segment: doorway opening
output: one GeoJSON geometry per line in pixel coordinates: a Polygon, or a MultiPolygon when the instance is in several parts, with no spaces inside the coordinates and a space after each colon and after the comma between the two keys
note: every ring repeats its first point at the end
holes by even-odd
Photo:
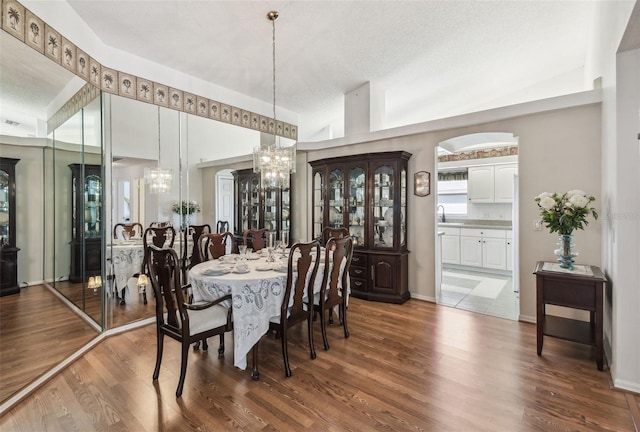
{"type": "Polygon", "coordinates": [[[518,251],[517,245],[518,233],[518,138],[509,133],[477,133],[452,138],[440,143],[436,150],[436,185],[437,201],[434,215],[438,250],[436,257],[436,302],[442,305],[513,320],[519,320],[518,251]]]}

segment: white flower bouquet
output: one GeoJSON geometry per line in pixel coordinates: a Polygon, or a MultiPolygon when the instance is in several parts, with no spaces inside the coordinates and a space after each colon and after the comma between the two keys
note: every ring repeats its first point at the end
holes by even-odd
{"type": "Polygon", "coordinates": [[[179,202],[175,202],[172,206],[172,209],[174,213],[185,215],[190,215],[197,212],[200,212],[200,205],[195,201],[188,201],[184,200],[179,202]]]}
{"type": "Polygon", "coordinates": [[[597,221],[598,215],[595,208],[588,206],[595,200],[595,196],[588,196],[584,191],[578,190],[572,190],[563,194],[543,192],[534,198],[540,210],[540,214],[547,227],[551,233],[557,232],[561,235],[565,235],[572,234],[573,230],[580,229],[584,229],[584,226],[588,225],[587,216],[592,215],[597,221]]]}

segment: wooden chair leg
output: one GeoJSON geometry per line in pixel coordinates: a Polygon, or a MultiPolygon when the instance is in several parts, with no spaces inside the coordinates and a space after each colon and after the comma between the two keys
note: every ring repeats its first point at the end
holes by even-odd
{"type": "Polygon", "coordinates": [[[288,354],[287,343],[287,333],[286,328],[285,330],[281,332],[281,341],[283,358],[284,362],[285,374],[286,378],[291,376],[291,370],[289,364],[288,354]]]}
{"type": "Polygon", "coordinates": [[[308,325],[308,334],[310,353],[310,357],[311,359],[315,359],[317,357],[314,344],[313,335],[313,315],[309,314],[307,321],[308,325]]]}
{"type": "Polygon", "coordinates": [[[218,351],[218,356],[219,358],[224,357],[225,347],[224,333],[221,333],[219,337],[220,337],[220,341],[218,351]]]}
{"type": "Polygon", "coordinates": [[[259,380],[260,375],[258,365],[258,351],[259,341],[253,346],[252,350],[253,358],[253,367],[251,375],[252,379],[255,381],[259,380]]]}
{"type": "Polygon", "coordinates": [[[326,331],[326,325],[325,316],[324,305],[321,305],[320,317],[320,321],[321,329],[323,340],[323,344],[324,350],[328,350],[329,346],[326,331]]]}
{"type": "Polygon", "coordinates": [[[343,302],[340,307],[340,309],[342,316],[342,320],[344,331],[345,338],[349,338],[349,332],[347,324],[347,310],[346,306],[343,302]]]}
{"type": "Polygon", "coordinates": [[[205,352],[209,351],[208,350],[208,343],[206,338],[202,339],[202,350],[205,352]]]}
{"type": "Polygon", "coordinates": [[[189,347],[189,343],[182,343],[181,363],[181,367],[180,376],[176,393],[177,398],[181,397],[186,376],[187,362],[188,353],[189,347]]]}
{"type": "Polygon", "coordinates": [[[153,375],[153,379],[154,381],[158,379],[159,375],[162,358],[163,352],[163,342],[164,336],[161,332],[157,336],[157,350],[156,363],[153,375]]]}

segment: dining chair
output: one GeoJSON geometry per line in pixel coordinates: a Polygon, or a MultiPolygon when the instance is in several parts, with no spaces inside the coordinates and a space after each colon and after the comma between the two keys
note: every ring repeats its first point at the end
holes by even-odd
{"type": "Polygon", "coordinates": [[[341,238],[331,237],[326,244],[324,259],[324,268],[321,286],[319,294],[314,297],[314,312],[320,314],[320,322],[324,347],[325,351],[329,349],[326,330],[327,326],[326,319],[327,310],[331,318],[334,307],[338,306],[339,319],[343,326],[345,338],[349,338],[349,333],[347,323],[347,313],[349,272],[353,251],[353,242],[352,238],[347,236],[341,238]]]}
{"type": "MultiPolygon", "coordinates": [[[[288,261],[286,286],[280,310],[280,316],[270,319],[269,330],[277,333],[281,340],[282,352],[286,378],[291,376],[287,344],[289,328],[306,320],[310,353],[310,358],[315,360],[316,354],[313,339],[313,292],[315,280],[319,266],[319,260],[312,257],[314,251],[316,257],[320,257],[320,245],[316,240],[308,243],[297,243],[292,246],[288,261]]],[[[258,361],[254,350],[254,364],[258,361]]]]}
{"type": "Polygon", "coordinates": [[[232,300],[229,294],[210,302],[200,302],[193,304],[185,302],[184,291],[189,285],[182,285],[180,263],[177,253],[173,249],[156,247],[154,244],[147,247],[147,266],[156,301],[157,356],[153,377],[154,381],[158,379],[162,360],[164,337],[167,336],[181,343],[181,365],[176,397],[181,397],[185,380],[189,348],[191,344],[216,335],[220,336],[220,342],[218,353],[221,358],[224,354],[224,339],[225,333],[233,330],[232,317],[232,308],[221,305],[223,301],[232,300]]]}
{"type": "Polygon", "coordinates": [[[231,244],[231,250],[235,250],[235,238],[232,233],[228,232],[219,234],[215,233],[202,234],[198,239],[197,246],[198,259],[202,262],[217,259],[226,254],[227,244],[231,244]]]}
{"type": "Polygon", "coordinates": [[[347,227],[324,227],[322,233],[322,245],[324,246],[330,238],[334,237],[336,238],[347,237],[350,235],[349,231],[347,227]]]}
{"type": "Polygon", "coordinates": [[[155,222],[151,222],[149,226],[151,228],[165,228],[173,226],[171,225],[173,224],[169,221],[153,221],[155,222]]]}
{"type": "Polygon", "coordinates": [[[266,228],[255,230],[250,229],[243,232],[243,244],[251,248],[255,251],[261,250],[266,247],[265,237],[267,230],[266,228]]]}
{"type": "Polygon", "coordinates": [[[116,239],[125,240],[131,238],[136,238],[140,239],[144,231],[143,226],[137,222],[132,223],[115,223],[113,230],[113,238],[116,239]]]}
{"type": "Polygon", "coordinates": [[[201,262],[197,244],[199,239],[202,234],[212,233],[210,224],[204,224],[202,225],[188,225],[187,229],[184,232],[184,241],[182,262],[183,266],[183,279],[186,280],[186,271],[201,262]],[[191,251],[189,251],[188,244],[189,240],[193,241],[191,251]]]}
{"type": "MultiPolygon", "coordinates": [[[[149,275],[147,262],[148,254],[147,246],[152,245],[158,248],[173,248],[176,235],[175,229],[170,225],[166,227],[150,227],[145,230],[142,238],[143,242],[144,254],[143,263],[139,274],[133,275],[138,278],[140,274],[149,275]]],[[[143,288],[142,295],[143,293],[143,302],[146,306],[147,302],[146,288],[143,288]]],[[[124,304],[124,292],[123,290],[121,304],[124,304]]]]}
{"type": "Polygon", "coordinates": [[[219,233],[223,233],[229,231],[229,222],[227,221],[218,220],[216,226],[216,232],[219,233]]]}

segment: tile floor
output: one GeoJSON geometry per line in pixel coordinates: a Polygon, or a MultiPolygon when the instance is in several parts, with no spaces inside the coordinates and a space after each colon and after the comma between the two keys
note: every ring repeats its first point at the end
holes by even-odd
{"type": "Polygon", "coordinates": [[[513,320],[518,320],[519,314],[519,294],[513,291],[512,277],[499,274],[493,274],[446,268],[443,268],[441,289],[437,299],[438,304],[513,320]]]}

